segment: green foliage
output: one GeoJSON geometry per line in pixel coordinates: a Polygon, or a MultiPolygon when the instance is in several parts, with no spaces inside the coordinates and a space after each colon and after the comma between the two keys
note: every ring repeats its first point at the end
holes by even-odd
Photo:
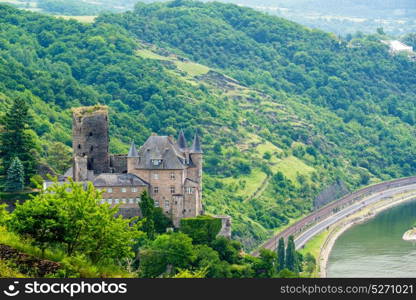
{"type": "Polygon", "coordinates": [[[285,265],[288,270],[295,273],[299,273],[300,270],[299,265],[298,255],[295,249],[294,237],[293,236],[289,236],[287,245],[286,249],[285,260],[285,265]]]}
{"type": "Polygon", "coordinates": [[[100,7],[92,4],[86,3],[81,1],[71,0],[39,0],[38,7],[46,11],[54,14],[65,15],[72,15],[76,16],[87,15],[95,15],[101,11],[100,7]]]}
{"type": "Polygon", "coordinates": [[[252,277],[259,278],[272,278],[276,276],[276,272],[277,256],[275,252],[270,250],[265,249],[261,249],[260,252],[259,262],[256,262],[253,267],[254,271],[254,276],[252,277]]]}
{"type": "Polygon", "coordinates": [[[44,181],[43,177],[37,174],[35,175],[33,175],[30,179],[32,189],[33,188],[39,188],[39,189],[43,188],[43,185],[44,181]]]}
{"type": "Polygon", "coordinates": [[[17,10],[0,4],[0,93],[0,119],[16,97],[23,97],[33,118],[33,131],[26,130],[40,148],[29,153],[58,172],[64,172],[70,159],[71,133],[71,120],[69,108],[84,105],[107,104],[110,108],[111,152],[126,153],[131,139],[141,144],[152,131],[175,136],[177,128],[184,128],[188,141],[196,126],[203,136],[204,158],[204,202],[207,213],[232,215],[233,219],[233,238],[241,241],[246,250],[252,249],[278,229],[313,209],[313,199],[325,187],[341,179],[351,189],[382,180],[412,175],[416,172],[413,126],[415,122],[414,85],[415,64],[402,55],[390,56],[387,46],[379,42],[379,36],[356,35],[345,41],[318,30],[311,30],[291,22],[246,8],[228,4],[182,1],[172,5],[168,3],[138,4],[134,11],[123,14],[107,14],[100,16],[94,24],[84,24],[17,10]],[[230,82],[225,75],[237,80],[230,82]]]}
{"type": "Polygon", "coordinates": [[[207,271],[204,269],[199,270],[195,271],[192,271],[184,269],[179,269],[179,272],[172,277],[173,278],[205,278],[206,276],[207,271]]]}
{"type": "Polygon", "coordinates": [[[284,269],[286,265],[285,258],[285,248],[284,237],[280,238],[278,242],[277,253],[277,258],[278,264],[277,269],[279,272],[283,270],[284,269]]]}
{"type": "Polygon", "coordinates": [[[124,219],[120,216],[114,217],[117,211],[117,207],[112,208],[107,204],[100,204],[101,196],[90,183],[85,190],[82,184],[71,182],[67,184],[56,184],[44,192],[30,200],[26,201],[22,204],[17,204],[10,221],[7,225],[10,230],[28,239],[29,242],[38,247],[44,252],[46,248],[62,248],[68,256],[78,253],[84,254],[94,263],[113,263],[133,256],[132,247],[142,233],[138,231],[137,226],[130,226],[132,220],[124,219]]]}
{"type": "Polygon", "coordinates": [[[53,142],[48,148],[48,156],[46,157],[46,161],[50,167],[51,166],[58,174],[62,174],[64,173],[68,170],[71,165],[72,161],[72,153],[70,148],[64,144],[60,142],[53,142]]]}
{"type": "Polygon", "coordinates": [[[24,168],[21,162],[18,157],[15,157],[12,161],[10,166],[7,172],[7,177],[5,187],[5,191],[10,192],[18,192],[23,190],[24,186],[25,179],[24,168]]]}
{"type": "Polygon", "coordinates": [[[32,118],[29,112],[29,107],[26,99],[22,97],[16,97],[4,116],[1,120],[1,125],[3,125],[3,130],[0,135],[0,157],[1,157],[4,169],[7,170],[12,165],[15,158],[19,158],[23,165],[25,173],[25,179],[28,180],[31,176],[35,174],[37,165],[36,157],[36,149],[33,137],[30,131],[32,124],[32,118]]]}
{"type": "Polygon", "coordinates": [[[304,260],[305,266],[304,271],[305,271],[310,274],[311,274],[315,271],[316,267],[316,260],[314,256],[310,253],[307,253],[305,256],[304,260]]]}
{"type": "Polygon", "coordinates": [[[221,219],[216,218],[209,216],[205,215],[203,216],[198,216],[194,218],[185,218],[181,219],[180,224],[180,230],[192,238],[193,243],[200,244],[210,244],[216,237],[220,231],[222,226],[221,219]]]}
{"type": "Polygon", "coordinates": [[[238,263],[238,262],[240,258],[241,244],[235,241],[233,241],[224,237],[218,237],[211,243],[211,247],[218,252],[221,260],[224,260],[231,264],[233,264],[238,263]]]}
{"type": "Polygon", "coordinates": [[[0,227],[6,225],[10,219],[10,215],[7,209],[7,204],[0,204],[0,227]]]}
{"type": "Polygon", "coordinates": [[[164,214],[162,209],[154,206],[154,200],[150,197],[146,191],[144,191],[141,196],[141,199],[139,204],[142,216],[144,219],[142,226],[142,230],[147,233],[148,239],[154,239],[156,233],[162,234],[166,232],[167,228],[173,227],[172,220],[164,214]]]}
{"type": "Polygon", "coordinates": [[[169,234],[159,235],[155,240],[151,242],[149,246],[140,251],[140,271],[142,277],[149,277],[151,278],[160,276],[165,273],[168,274],[176,274],[177,268],[182,269],[186,268],[190,265],[194,258],[193,247],[191,238],[182,233],[173,233],[169,234]]]}
{"type": "Polygon", "coordinates": [[[144,191],[141,195],[139,204],[142,216],[144,218],[144,222],[142,228],[142,229],[147,235],[149,239],[154,239],[155,235],[154,213],[155,208],[154,204],[154,200],[148,195],[147,191],[144,191]]]}

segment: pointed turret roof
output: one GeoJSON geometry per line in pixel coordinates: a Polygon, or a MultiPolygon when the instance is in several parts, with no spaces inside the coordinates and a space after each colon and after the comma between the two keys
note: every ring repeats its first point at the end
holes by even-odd
{"type": "Polygon", "coordinates": [[[181,130],[179,134],[177,143],[180,149],[186,149],[187,147],[187,143],[183,130],[181,130]]]}
{"type": "Polygon", "coordinates": [[[203,153],[201,146],[200,138],[197,131],[196,131],[191,149],[190,153],[203,153]]]}
{"type": "Polygon", "coordinates": [[[126,157],[137,157],[139,156],[134,141],[132,141],[130,149],[128,153],[128,156],[126,157]]]}

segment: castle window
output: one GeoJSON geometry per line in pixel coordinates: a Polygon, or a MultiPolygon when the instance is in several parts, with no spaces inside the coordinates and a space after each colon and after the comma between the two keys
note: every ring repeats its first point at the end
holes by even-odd
{"type": "Polygon", "coordinates": [[[81,145],[79,143],[78,145],[78,149],[81,149],[81,145]]]}
{"type": "Polygon", "coordinates": [[[159,178],[159,174],[157,173],[153,173],[152,176],[153,179],[158,180],[159,178]]]}
{"type": "Polygon", "coordinates": [[[126,193],[127,189],[125,188],[121,188],[121,192],[124,193],[126,193]]]}
{"type": "Polygon", "coordinates": [[[94,148],[92,145],[90,148],[90,152],[93,152],[94,148]]]}
{"type": "Polygon", "coordinates": [[[175,173],[173,172],[170,173],[170,178],[171,180],[175,180],[175,173]]]}
{"type": "Polygon", "coordinates": [[[123,201],[121,202],[125,204],[126,203],[126,199],[124,197],[121,201],[123,201]]]}
{"type": "Polygon", "coordinates": [[[175,194],[175,186],[171,186],[170,189],[171,194],[175,194]]]}
{"type": "Polygon", "coordinates": [[[164,206],[165,204],[165,208],[167,211],[170,207],[170,205],[169,201],[165,201],[164,206]]]}
{"type": "Polygon", "coordinates": [[[134,199],[132,198],[130,198],[129,201],[130,204],[133,204],[134,203],[134,199]]]}
{"type": "Polygon", "coordinates": [[[153,187],[153,193],[156,194],[159,192],[159,188],[157,187],[153,187]]]}
{"type": "Polygon", "coordinates": [[[136,192],[139,190],[135,187],[133,187],[132,189],[131,187],[131,192],[136,192]]]}
{"type": "Polygon", "coordinates": [[[162,160],[158,159],[152,159],[151,161],[152,165],[157,166],[159,166],[161,164],[162,160]]]}
{"type": "Polygon", "coordinates": [[[119,199],[115,199],[114,202],[115,204],[119,204],[119,199]]]}
{"type": "Polygon", "coordinates": [[[186,191],[188,194],[192,194],[194,190],[194,188],[192,187],[186,187],[186,191]]]}
{"type": "Polygon", "coordinates": [[[111,188],[107,188],[107,193],[112,193],[113,191],[113,189],[111,188]]]}
{"type": "Polygon", "coordinates": [[[141,201],[141,199],[140,198],[136,198],[136,203],[140,203],[141,201]]]}
{"type": "Polygon", "coordinates": [[[90,131],[89,136],[93,136],[93,133],[91,132],[90,131]]]}
{"type": "Polygon", "coordinates": [[[155,207],[159,207],[159,201],[157,199],[155,202],[155,207]]]}

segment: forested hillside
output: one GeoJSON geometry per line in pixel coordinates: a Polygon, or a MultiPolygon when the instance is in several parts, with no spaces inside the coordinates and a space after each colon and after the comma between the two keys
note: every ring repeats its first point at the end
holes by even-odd
{"type": "Polygon", "coordinates": [[[189,140],[196,127],[202,133],[204,152],[204,200],[207,213],[232,215],[234,238],[242,241],[247,249],[253,248],[277,229],[313,209],[313,199],[321,190],[337,181],[343,181],[352,189],[371,182],[412,175],[416,172],[414,131],[415,117],[415,83],[416,65],[403,55],[392,57],[377,36],[364,36],[347,43],[321,31],[311,30],[291,22],[232,5],[178,1],[162,4],[138,4],[134,12],[103,15],[93,24],[84,24],[17,10],[7,6],[0,6],[0,95],[2,111],[16,96],[24,97],[31,107],[34,118],[33,133],[38,143],[36,153],[41,164],[49,165],[57,172],[61,172],[68,166],[71,142],[70,108],[78,105],[107,104],[111,110],[111,152],[125,153],[132,138],[139,145],[153,132],[175,135],[183,128],[189,140]]]}

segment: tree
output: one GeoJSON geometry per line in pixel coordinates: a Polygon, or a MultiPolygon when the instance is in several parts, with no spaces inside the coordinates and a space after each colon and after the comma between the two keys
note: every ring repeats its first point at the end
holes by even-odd
{"type": "Polygon", "coordinates": [[[24,237],[28,237],[30,242],[44,251],[48,247],[63,247],[67,255],[82,254],[87,256],[93,263],[104,262],[116,262],[134,255],[132,248],[135,243],[144,233],[139,231],[136,225],[132,225],[135,219],[124,219],[120,216],[115,218],[118,207],[111,208],[109,204],[100,204],[101,194],[90,183],[86,188],[81,184],[72,182],[65,184],[56,184],[32,199],[26,201],[22,204],[17,204],[8,224],[9,229],[24,237]]]}
{"type": "Polygon", "coordinates": [[[6,183],[5,190],[9,192],[15,192],[23,190],[24,186],[24,169],[22,164],[18,157],[15,157],[12,162],[8,170],[6,183]]]}
{"type": "Polygon", "coordinates": [[[287,269],[293,272],[298,272],[297,259],[297,254],[295,248],[294,237],[289,235],[288,242],[286,250],[286,254],[285,257],[286,261],[285,265],[287,269]]]}
{"type": "Polygon", "coordinates": [[[148,195],[147,191],[144,191],[141,195],[141,199],[139,204],[142,216],[145,220],[143,224],[142,230],[147,233],[149,239],[154,239],[155,235],[154,213],[155,206],[154,205],[154,200],[148,195]]]}
{"type": "Polygon", "coordinates": [[[179,272],[173,276],[171,277],[174,278],[205,278],[207,273],[207,270],[205,269],[200,269],[195,271],[191,271],[186,269],[179,269],[179,272]]]}
{"type": "Polygon", "coordinates": [[[13,102],[12,106],[7,111],[1,122],[4,128],[0,136],[0,155],[3,160],[3,166],[9,167],[15,157],[19,157],[24,167],[25,173],[25,180],[28,181],[30,177],[36,173],[37,164],[35,152],[36,148],[32,135],[30,132],[32,121],[31,115],[29,113],[29,108],[25,100],[21,97],[16,97],[13,102]]]}
{"type": "Polygon", "coordinates": [[[259,260],[253,265],[254,273],[255,271],[254,277],[257,278],[271,278],[275,277],[276,273],[276,263],[277,257],[275,252],[267,249],[261,249],[260,252],[259,260]]]}
{"type": "Polygon", "coordinates": [[[277,269],[279,272],[285,268],[285,244],[284,239],[282,236],[279,240],[278,244],[277,253],[277,260],[278,262],[277,269]]]}
{"type": "Polygon", "coordinates": [[[62,143],[58,142],[54,142],[48,149],[48,154],[47,161],[48,163],[56,172],[63,173],[71,166],[72,160],[72,155],[69,147],[68,147],[62,143]]]}
{"type": "Polygon", "coordinates": [[[221,236],[217,238],[211,243],[211,247],[218,252],[221,260],[224,260],[231,264],[239,263],[238,262],[240,258],[241,245],[236,241],[232,241],[224,237],[221,236]]]}
{"type": "Polygon", "coordinates": [[[140,273],[142,277],[149,278],[157,277],[165,273],[168,275],[176,273],[176,269],[183,269],[188,267],[195,258],[194,248],[193,247],[191,238],[182,233],[172,233],[168,234],[163,234],[158,236],[155,240],[151,242],[149,246],[140,251],[139,255],[140,257],[140,273]]]}
{"type": "Polygon", "coordinates": [[[311,273],[315,270],[316,266],[316,260],[314,256],[310,253],[306,253],[304,261],[305,261],[305,270],[307,273],[311,273]]]}
{"type": "Polygon", "coordinates": [[[192,238],[194,244],[210,244],[217,236],[221,229],[222,225],[221,219],[208,216],[198,216],[194,218],[187,218],[181,219],[180,224],[180,230],[192,238]]]}
{"type": "Polygon", "coordinates": [[[28,238],[31,244],[40,248],[43,256],[45,249],[49,247],[55,246],[65,241],[65,224],[61,219],[59,203],[59,200],[54,197],[40,197],[26,201],[22,204],[17,203],[16,208],[13,212],[10,220],[7,225],[8,229],[18,234],[24,238],[28,238]]]}
{"type": "Polygon", "coordinates": [[[22,164],[18,157],[15,157],[12,161],[7,173],[7,178],[5,187],[5,191],[11,192],[15,192],[22,191],[24,187],[24,169],[22,164]]]}
{"type": "Polygon", "coordinates": [[[10,214],[7,209],[7,204],[0,204],[0,226],[5,226],[10,219],[10,214]]]}

